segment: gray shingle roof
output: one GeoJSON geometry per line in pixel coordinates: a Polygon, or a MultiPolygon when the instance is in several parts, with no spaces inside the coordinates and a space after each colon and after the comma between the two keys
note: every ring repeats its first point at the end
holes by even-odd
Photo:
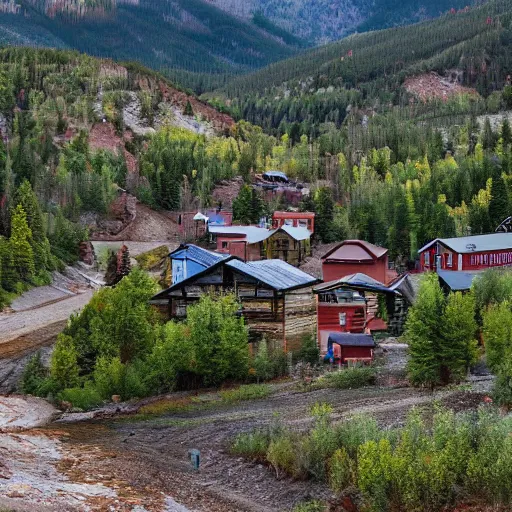
{"type": "Polygon", "coordinates": [[[333,332],[329,334],[328,344],[334,343],[345,346],[375,347],[375,342],[371,335],[366,334],[348,333],[333,332]]]}

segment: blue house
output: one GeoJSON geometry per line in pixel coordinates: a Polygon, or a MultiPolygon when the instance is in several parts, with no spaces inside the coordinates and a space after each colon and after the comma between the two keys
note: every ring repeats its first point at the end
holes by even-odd
{"type": "Polygon", "coordinates": [[[192,244],[181,244],[179,248],[170,253],[172,272],[172,284],[174,285],[199,273],[221,261],[230,257],[230,254],[221,254],[207,250],[192,244]]]}

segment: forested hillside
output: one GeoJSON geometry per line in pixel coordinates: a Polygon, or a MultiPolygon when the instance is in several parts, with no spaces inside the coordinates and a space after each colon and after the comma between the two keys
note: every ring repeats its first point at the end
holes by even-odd
{"type": "MultiPolygon", "coordinates": [[[[108,219],[122,186],[136,193],[148,180],[140,178],[138,161],[145,148],[144,139],[164,126],[179,133],[215,133],[228,131],[233,122],[230,118],[177,89],[162,77],[137,65],[125,67],[69,51],[11,48],[0,51],[0,304],[30,286],[48,283],[51,271],[78,260],[80,242],[87,239],[90,219],[108,219]]],[[[179,166],[177,186],[178,191],[185,169],[179,166]]],[[[201,184],[205,164],[196,175],[201,184]]],[[[205,135],[195,135],[198,141],[205,140],[205,135]]],[[[163,157],[162,172],[169,161],[163,157]]],[[[145,160],[145,170],[149,164],[149,155],[145,160]]],[[[208,182],[213,185],[214,181],[209,174],[208,182]]]]}
{"type": "Polygon", "coordinates": [[[228,14],[201,0],[180,0],[170,3],[157,0],[138,0],[134,2],[116,2],[112,0],[101,2],[50,2],[35,0],[22,0],[19,9],[12,7],[10,2],[0,3],[3,7],[0,11],[0,44],[74,48],[94,56],[113,58],[119,60],[136,60],[161,72],[187,86],[201,91],[223,83],[225,76],[252,70],[295,54],[301,46],[301,42],[277,27],[243,21],[228,14]]]}
{"type": "MultiPolygon", "coordinates": [[[[440,19],[411,26],[355,35],[329,45],[309,51],[288,61],[280,62],[249,75],[235,79],[215,95],[228,97],[234,114],[262,126],[268,131],[283,132],[289,124],[300,123],[300,133],[318,133],[319,124],[333,122],[340,127],[352,107],[367,108],[369,114],[386,110],[392,105],[409,106],[414,97],[402,86],[406,78],[432,71],[444,75],[449,71],[448,79],[476,89],[481,96],[487,97],[494,91],[502,88],[510,72],[512,36],[512,7],[508,1],[496,0],[480,7],[447,14],[440,19]]],[[[444,103],[437,110],[449,110],[444,103]]],[[[427,110],[434,111],[430,105],[427,110]]]]}
{"type": "Polygon", "coordinates": [[[458,9],[476,3],[463,0],[401,0],[293,0],[284,2],[280,0],[208,0],[225,11],[245,19],[262,16],[300,38],[319,44],[337,40],[355,31],[361,32],[417,22],[428,18],[437,17],[453,8],[458,9]]]}

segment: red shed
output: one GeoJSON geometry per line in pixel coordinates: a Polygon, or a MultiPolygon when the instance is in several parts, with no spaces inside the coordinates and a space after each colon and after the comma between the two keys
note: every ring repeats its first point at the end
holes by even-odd
{"type": "Polygon", "coordinates": [[[327,253],[322,258],[322,268],[324,281],[333,281],[351,274],[360,273],[365,274],[382,283],[387,283],[396,277],[396,272],[389,269],[388,254],[388,250],[365,241],[359,240],[345,240],[327,253]]]}
{"type": "Polygon", "coordinates": [[[484,270],[488,268],[512,265],[512,233],[495,233],[491,234],[453,238],[436,239],[423,247],[419,250],[421,271],[432,271],[436,270],[451,271],[460,271],[464,272],[484,270]]]}
{"type": "Polygon", "coordinates": [[[329,333],[327,344],[327,352],[323,360],[331,360],[336,363],[342,364],[361,363],[371,363],[373,360],[375,344],[373,337],[367,334],[341,333],[329,333]]]}

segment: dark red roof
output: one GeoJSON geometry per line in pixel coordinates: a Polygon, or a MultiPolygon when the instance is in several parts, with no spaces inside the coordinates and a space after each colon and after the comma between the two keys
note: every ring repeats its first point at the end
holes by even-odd
{"type": "Polygon", "coordinates": [[[346,240],[321,257],[323,261],[339,261],[364,262],[377,260],[386,254],[388,250],[365,241],[359,240],[346,240]]]}

